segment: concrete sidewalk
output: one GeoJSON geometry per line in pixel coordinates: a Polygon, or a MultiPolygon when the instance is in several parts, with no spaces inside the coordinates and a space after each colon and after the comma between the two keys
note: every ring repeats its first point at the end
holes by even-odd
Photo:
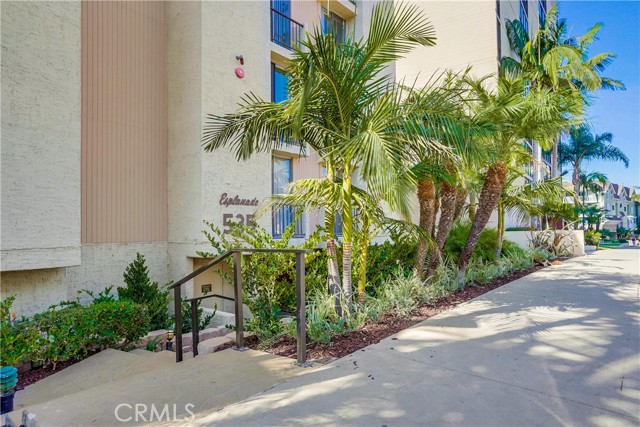
{"type": "Polygon", "coordinates": [[[640,420],[640,247],[602,251],[548,268],[491,292],[354,354],[302,376],[291,378],[266,392],[208,415],[202,414],[189,424],[200,426],[416,426],[420,425],[527,426],[573,425],[580,426],[638,426],[640,420]]]}

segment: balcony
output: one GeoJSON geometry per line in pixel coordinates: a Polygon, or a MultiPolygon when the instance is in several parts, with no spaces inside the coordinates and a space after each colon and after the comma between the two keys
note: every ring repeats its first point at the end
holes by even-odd
{"type": "Polygon", "coordinates": [[[278,45],[290,50],[293,50],[294,46],[298,46],[303,36],[303,25],[302,25],[289,17],[274,9],[271,9],[271,41],[278,45]]]}

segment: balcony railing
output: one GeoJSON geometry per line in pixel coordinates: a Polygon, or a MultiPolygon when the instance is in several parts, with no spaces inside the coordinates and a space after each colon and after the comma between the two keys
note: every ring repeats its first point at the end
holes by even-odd
{"type": "Polygon", "coordinates": [[[281,238],[284,233],[285,229],[295,221],[294,236],[292,237],[304,237],[305,234],[304,229],[303,219],[300,215],[296,222],[296,210],[290,206],[286,206],[284,207],[273,210],[272,226],[273,236],[276,238],[281,238]]]}
{"type": "Polygon", "coordinates": [[[303,26],[299,23],[289,17],[274,9],[271,9],[271,41],[288,49],[293,49],[293,47],[299,45],[303,35],[303,26]]]}

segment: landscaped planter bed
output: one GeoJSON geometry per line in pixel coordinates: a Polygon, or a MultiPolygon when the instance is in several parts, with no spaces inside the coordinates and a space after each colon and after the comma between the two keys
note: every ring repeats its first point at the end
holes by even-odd
{"type": "MultiPolygon", "coordinates": [[[[419,307],[408,317],[381,316],[377,323],[369,323],[364,327],[335,337],[332,343],[325,345],[309,343],[307,347],[307,359],[312,362],[327,363],[337,358],[341,358],[399,332],[427,319],[508,283],[542,269],[546,267],[540,265],[536,265],[526,269],[522,270],[497,278],[485,285],[467,285],[463,290],[437,300],[434,304],[426,304],[419,307]]],[[[297,344],[295,339],[284,335],[272,347],[262,350],[270,353],[295,359],[296,357],[297,344]]],[[[258,340],[256,336],[245,339],[245,346],[252,349],[258,349],[258,340]]],[[[234,344],[230,343],[219,348],[218,351],[233,347],[234,344]]]]}

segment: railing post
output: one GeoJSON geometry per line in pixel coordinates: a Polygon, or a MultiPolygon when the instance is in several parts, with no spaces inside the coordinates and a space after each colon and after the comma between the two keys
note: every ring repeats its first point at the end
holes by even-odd
{"type": "Polygon", "coordinates": [[[236,349],[240,351],[245,350],[244,345],[243,314],[243,304],[242,281],[242,273],[241,269],[242,259],[242,254],[240,250],[233,253],[234,274],[234,285],[235,307],[236,341],[236,349]]]}
{"type": "Polygon", "coordinates": [[[304,252],[296,252],[296,299],[297,303],[296,308],[297,332],[297,363],[303,366],[306,362],[306,312],[305,289],[305,256],[304,252]]]}
{"type": "Polygon", "coordinates": [[[181,289],[179,285],[174,288],[174,302],[175,324],[175,342],[176,362],[181,362],[183,359],[182,336],[182,314],[181,310],[182,304],[181,289]]]}
{"type": "Polygon", "coordinates": [[[190,301],[191,305],[192,332],[192,349],[193,357],[196,357],[198,354],[199,332],[199,324],[197,300],[193,299],[190,301]]]}

